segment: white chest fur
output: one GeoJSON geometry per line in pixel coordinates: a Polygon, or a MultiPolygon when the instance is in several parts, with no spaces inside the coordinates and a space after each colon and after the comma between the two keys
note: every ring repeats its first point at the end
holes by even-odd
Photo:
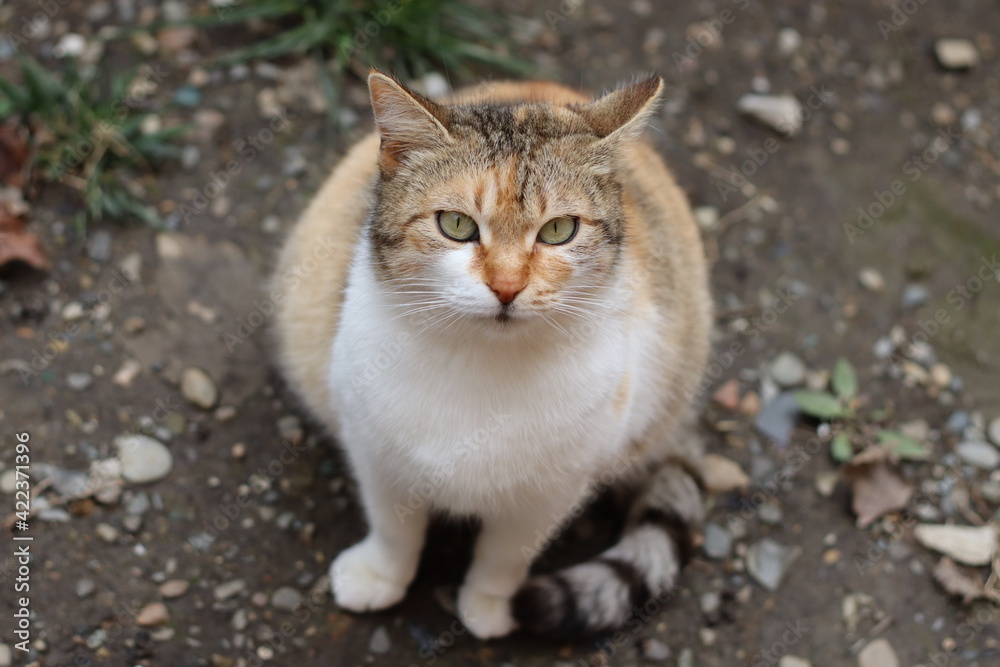
{"type": "Polygon", "coordinates": [[[365,262],[357,262],[352,270],[329,375],[336,414],[341,425],[340,439],[355,465],[375,466],[379,478],[405,495],[451,512],[482,514],[543,504],[537,501],[551,495],[575,496],[600,467],[621,455],[630,438],[643,429],[655,410],[655,398],[636,390],[643,386],[643,359],[649,345],[629,317],[607,317],[569,329],[572,336],[542,327],[538,337],[514,340],[471,335],[470,328],[419,326],[388,305],[365,262]]]}

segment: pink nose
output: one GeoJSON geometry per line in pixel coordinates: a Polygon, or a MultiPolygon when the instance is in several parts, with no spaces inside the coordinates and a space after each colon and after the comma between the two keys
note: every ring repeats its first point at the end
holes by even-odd
{"type": "Polygon", "coordinates": [[[516,297],[525,287],[525,281],[522,277],[518,277],[511,275],[501,275],[494,276],[487,284],[493,292],[494,292],[501,303],[506,304],[513,302],[516,297]]]}

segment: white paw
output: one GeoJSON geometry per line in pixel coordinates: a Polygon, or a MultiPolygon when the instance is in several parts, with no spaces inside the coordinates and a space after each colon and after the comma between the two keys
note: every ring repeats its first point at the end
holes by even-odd
{"type": "Polygon", "coordinates": [[[331,586],[337,606],[356,612],[362,612],[379,610],[392,606],[402,599],[413,576],[412,568],[404,568],[397,563],[377,544],[367,539],[340,553],[330,567],[331,586]]]}
{"type": "Polygon", "coordinates": [[[475,636],[481,639],[486,639],[505,636],[518,627],[511,613],[511,598],[504,596],[496,596],[463,586],[459,592],[458,605],[458,614],[461,621],[475,636]]]}

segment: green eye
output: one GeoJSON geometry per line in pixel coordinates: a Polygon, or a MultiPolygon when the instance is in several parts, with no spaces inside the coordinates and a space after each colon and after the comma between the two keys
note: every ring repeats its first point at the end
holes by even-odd
{"type": "Polygon", "coordinates": [[[437,214],[438,225],[441,232],[447,237],[455,241],[464,242],[472,241],[478,239],[479,235],[478,227],[474,220],[469,216],[462,213],[451,211],[444,211],[437,214]]]}
{"type": "Polygon", "coordinates": [[[538,236],[538,240],[545,244],[554,245],[558,245],[566,243],[572,239],[576,234],[578,227],[578,221],[575,217],[561,216],[548,221],[540,230],[538,236]]]}

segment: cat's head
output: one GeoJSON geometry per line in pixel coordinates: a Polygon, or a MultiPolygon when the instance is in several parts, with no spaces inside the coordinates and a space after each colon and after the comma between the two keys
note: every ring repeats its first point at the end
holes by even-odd
{"type": "Polygon", "coordinates": [[[621,184],[622,154],[641,133],[662,89],[662,81],[657,75],[624,87],[591,102],[577,104],[513,103],[440,104],[424,98],[382,73],[373,72],[368,79],[381,145],[379,155],[380,174],[370,235],[375,274],[403,311],[433,313],[496,327],[587,316],[598,302],[596,296],[617,281],[626,233],[621,184]]]}

